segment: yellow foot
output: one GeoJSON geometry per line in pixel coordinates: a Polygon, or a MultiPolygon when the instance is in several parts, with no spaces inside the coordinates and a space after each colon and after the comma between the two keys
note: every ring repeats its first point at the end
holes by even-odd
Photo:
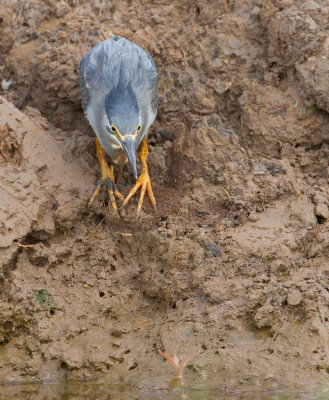
{"type": "Polygon", "coordinates": [[[109,167],[106,160],[106,156],[105,152],[101,146],[100,142],[96,138],[96,150],[100,165],[101,166],[102,176],[97,182],[97,186],[89,202],[89,207],[95,199],[99,193],[102,186],[105,185],[107,189],[112,207],[116,215],[119,217],[118,209],[116,204],[115,195],[122,202],[124,198],[122,194],[117,191],[114,180],[113,167],[109,167]]]}
{"type": "Polygon", "coordinates": [[[146,141],[143,141],[141,150],[140,154],[140,158],[142,163],[142,169],[141,174],[137,180],[136,184],[134,186],[130,191],[128,195],[123,202],[121,208],[125,207],[129,201],[140,188],[140,194],[138,203],[136,217],[137,221],[140,217],[141,210],[146,191],[147,192],[155,211],[156,207],[156,201],[152,190],[151,181],[148,170],[147,162],[148,150],[146,141]]]}
{"type": "Polygon", "coordinates": [[[98,180],[96,189],[95,190],[91,198],[90,199],[88,206],[90,206],[95,199],[99,193],[102,186],[105,185],[107,189],[112,207],[116,215],[119,217],[118,209],[116,204],[115,195],[122,202],[124,198],[124,197],[121,193],[117,191],[115,184],[112,180],[111,177],[107,177],[104,179],[103,177],[98,180]]]}

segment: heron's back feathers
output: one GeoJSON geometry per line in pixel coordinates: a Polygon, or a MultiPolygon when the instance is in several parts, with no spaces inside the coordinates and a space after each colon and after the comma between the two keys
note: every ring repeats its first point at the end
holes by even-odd
{"type": "Polygon", "coordinates": [[[87,109],[91,102],[95,101],[97,97],[101,96],[105,99],[106,95],[117,88],[123,89],[130,85],[137,98],[143,95],[143,93],[150,91],[151,95],[152,108],[156,111],[157,99],[156,93],[157,81],[157,74],[155,64],[151,56],[140,47],[126,39],[118,36],[115,36],[100,43],[90,50],[81,61],[80,66],[80,83],[84,112],[87,109]]]}

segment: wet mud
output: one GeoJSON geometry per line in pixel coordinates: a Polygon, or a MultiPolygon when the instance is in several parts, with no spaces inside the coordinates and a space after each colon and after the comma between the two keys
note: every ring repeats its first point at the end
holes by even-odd
{"type": "MultiPolygon", "coordinates": [[[[36,0],[32,2],[5,0],[0,3],[0,133],[0,383],[48,381],[71,379],[97,379],[101,382],[121,382],[144,388],[167,388],[174,372],[157,351],[187,356],[199,353],[186,369],[186,383],[198,387],[266,387],[316,385],[327,378],[329,370],[328,334],[329,320],[329,185],[328,26],[329,6],[327,0],[310,1],[276,0],[114,1],[36,0]],[[155,214],[146,199],[141,222],[134,222],[136,203],[132,202],[124,219],[116,220],[104,192],[90,208],[88,202],[100,173],[94,148],[94,134],[82,112],[78,81],[80,55],[115,32],[141,45],[154,57],[159,73],[159,114],[148,135],[150,148],[149,167],[158,208],[155,214]]],[[[131,170],[126,166],[119,173],[118,189],[126,195],[134,182],[131,170]]]]}

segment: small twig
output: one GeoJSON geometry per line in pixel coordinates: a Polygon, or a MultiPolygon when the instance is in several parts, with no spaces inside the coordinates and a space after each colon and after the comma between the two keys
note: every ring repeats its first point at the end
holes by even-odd
{"type": "Polygon", "coordinates": [[[231,197],[227,190],[222,186],[220,186],[228,197],[230,198],[231,197]]]}
{"type": "Polygon", "coordinates": [[[15,104],[16,108],[19,108],[17,109],[21,110],[26,99],[32,87],[34,80],[34,78],[30,84],[29,84],[27,88],[24,92],[20,98],[15,104]]]}
{"type": "Polygon", "coordinates": [[[20,243],[16,243],[17,245],[17,246],[25,248],[32,248],[35,246],[33,245],[25,245],[20,243]]]}
{"type": "Polygon", "coordinates": [[[275,341],[283,325],[283,322],[281,321],[278,328],[273,336],[272,341],[272,343],[275,341]]]}
{"type": "Polygon", "coordinates": [[[99,227],[103,222],[106,218],[106,216],[104,216],[100,222],[96,225],[95,229],[99,228],[99,227]]]}

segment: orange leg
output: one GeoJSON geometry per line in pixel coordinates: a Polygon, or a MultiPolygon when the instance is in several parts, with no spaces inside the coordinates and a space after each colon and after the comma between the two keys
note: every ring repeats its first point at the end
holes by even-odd
{"type": "Polygon", "coordinates": [[[122,208],[126,206],[129,201],[137,191],[140,187],[140,194],[137,208],[137,212],[136,219],[139,219],[144,198],[146,192],[147,192],[153,206],[156,210],[156,201],[152,190],[151,181],[148,170],[147,160],[149,152],[148,149],[147,142],[143,141],[140,153],[139,155],[141,160],[142,166],[142,170],[140,175],[135,185],[130,191],[128,195],[125,199],[122,205],[122,208]]]}
{"type": "Polygon", "coordinates": [[[99,162],[101,169],[102,176],[97,183],[97,187],[94,192],[89,202],[90,206],[99,193],[102,186],[105,185],[108,191],[111,204],[113,209],[115,213],[119,216],[118,211],[117,204],[116,206],[115,196],[119,198],[122,201],[124,198],[122,194],[118,192],[115,185],[115,181],[113,173],[113,166],[109,167],[106,158],[106,154],[100,143],[96,137],[96,151],[99,162]]]}

